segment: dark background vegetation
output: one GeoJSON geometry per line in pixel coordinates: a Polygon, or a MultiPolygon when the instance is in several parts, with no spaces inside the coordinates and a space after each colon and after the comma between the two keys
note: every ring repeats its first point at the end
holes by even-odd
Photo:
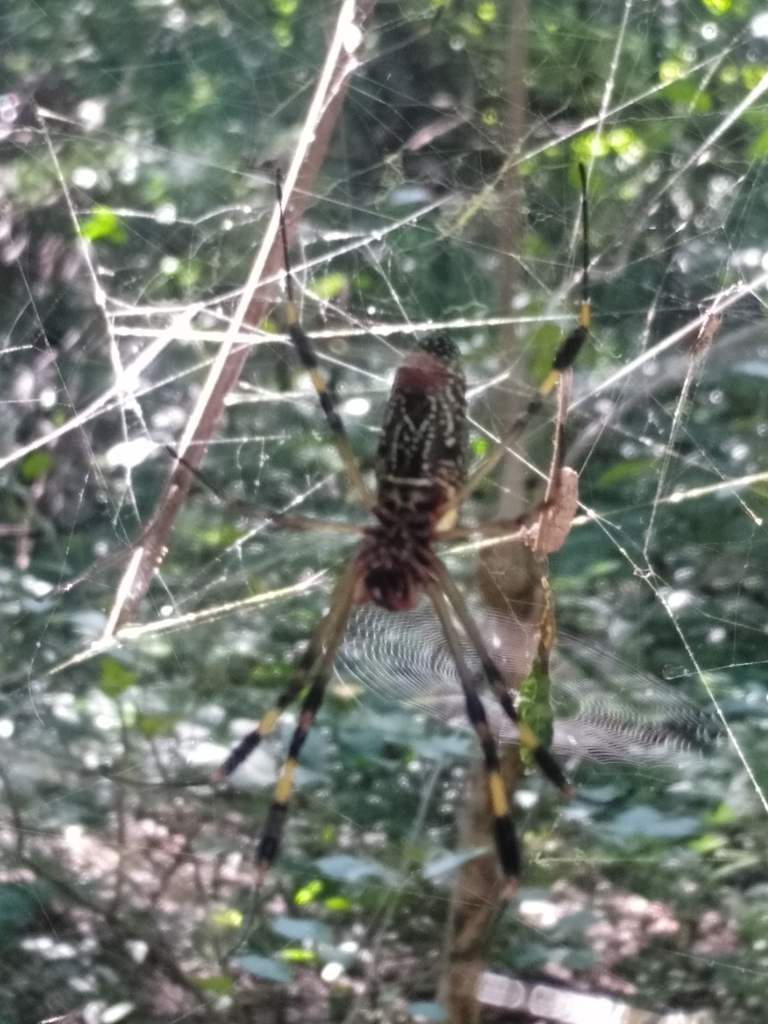
{"type": "MultiPolygon", "coordinates": [[[[385,617],[374,622],[362,671],[344,660],[301,771],[282,856],[260,896],[254,896],[252,850],[290,722],[224,792],[213,792],[205,776],[267,706],[321,609],[352,542],[343,536],[282,534],[235,511],[197,484],[173,530],[171,548],[140,612],[145,632],[55,672],[101,637],[123,563],[108,560],[142,533],[170,466],[162,445],[175,446],[242,287],[274,199],[269,163],[286,164],[314,86],[337,5],[327,0],[277,0],[273,3],[9,0],[0,16],[0,985],[0,1024],[85,1011],[87,1021],[344,1020],[355,992],[374,1004],[366,1020],[404,1020],[416,1002],[432,1014],[449,897],[455,820],[474,743],[408,704],[406,688],[388,675],[394,650],[417,661],[419,638],[390,636],[385,617]],[[192,303],[199,309],[136,378],[121,371],[192,303]],[[215,614],[219,608],[304,581],[308,589],[215,614]]],[[[651,1010],[711,1008],[722,1021],[756,1020],[768,999],[768,811],[765,530],[768,343],[764,322],[768,252],[768,106],[756,91],[768,72],[768,29],[754,0],[583,1],[534,3],[527,30],[529,109],[521,159],[526,205],[520,287],[512,311],[496,306],[500,173],[511,152],[503,131],[507,4],[381,0],[295,249],[305,326],[341,335],[318,344],[339,400],[368,399],[348,409],[352,441],[368,471],[390,376],[421,321],[466,318],[472,325],[454,333],[466,357],[476,453],[497,433],[488,384],[506,364],[487,316],[519,315],[525,358],[499,384],[501,395],[527,393],[572,315],[579,161],[589,164],[595,332],[578,370],[568,441],[590,519],[578,525],[551,564],[568,678],[596,676],[589,704],[572,691],[566,708],[582,725],[624,714],[618,746],[638,759],[569,761],[578,796],[566,806],[531,777],[515,815],[525,836],[526,872],[520,898],[499,909],[490,965],[498,971],[612,993],[651,1010]],[[722,322],[709,353],[692,353],[696,317],[722,304],[722,322]],[[683,700],[726,718],[734,731],[712,745],[683,700]],[[636,372],[610,379],[641,356],[636,372]]],[[[266,507],[360,523],[313,397],[284,342],[256,345],[202,469],[221,493],[266,507]]],[[[489,482],[469,504],[467,519],[492,516],[499,485],[489,482]]],[[[468,594],[474,593],[474,556],[445,555],[468,594]]],[[[541,421],[531,432],[530,452],[545,468],[549,430],[541,421]]]]}

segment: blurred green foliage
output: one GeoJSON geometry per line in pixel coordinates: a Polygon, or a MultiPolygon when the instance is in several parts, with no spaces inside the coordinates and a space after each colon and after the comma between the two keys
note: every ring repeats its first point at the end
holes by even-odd
{"type": "MultiPolygon", "coordinates": [[[[3,1024],[21,1024],[88,1008],[88,1021],[205,1019],[274,1021],[281,1004],[274,984],[340,963],[339,1006],[368,969],[379,983],[381,1020],[431,1010],[454,853],[454,825],[473,744],[406,705],[383,701],[339,677],[304,755],[283,854],[262,896],[253,895],[252,847],[291,724],[287,722],[222,794],[207,785],[207,774],[274,698],[352,546],[347,536],[280,534],[230,508],[202,484],[194,488],[142,611],[145,634],[58,673],[53,670],[100,638],[124,561],[108,561],[145,527],[169,468],[162,445],[176,446],[246,276],[272,203],[271,164],[290,158],[337,4],[321,0],[239,6],[203,0],[15,3],[0,15],[0,623],[0,939],[3,1024]],[[189,302],[200,305],[190,330],[160,350],[136,379],[122,373],[189,302]],[[224,604],[262,596],[322,573],[304,592],[216,615],[224,604]],[[380,976],[366,964],[383,949],[399,969],[380,976]],[[125,442],[153,442],[153,454],[131,461],[125,442]]],[[[649,1008],[706,1006],[735,1024],[765,1004],[768,930],[766,763],[766,430],[765,269],[768,265],[768,107],[760,92],[768,66],[766,16],[755,0],[678,0],[629,6],[614,0],[532,4],[528,37],[528,130],[521,149],[527,219],[514,314],[525,319],[526,364],[501,380],[501,395],[527,393],[526,372],[539,381],[570,314],[579,160],[590,164],[594,341],[580,368],[568,435],[585,505],[595,513],[551,560],[560,623],[701,704],[712,692],[734,735],[702,757],[667,757],[668,765],[573,764],[578,797],[566,808],[531,779],[516,815],[526,843],[526,890],[499,914],[495,966],[531,976],[551,962],[585,985],[613,973],[649,1008]],[[694,360],[689,337],[654,350],[718,300],[725,312],[711,352],[694,360]],[[591,925],[628,924],[636,942],[598,945],[591,925]],[[669,928],[660,939],[629,895],[663,906],[669,928]],[[523,906],[548,899],[563,910],[553,925],[536,924],[523,906]],[[641,370],[603,387],[613,374],[645,355],[641,370]]],[[[486,387],[510,362],[484,318],[497,314],[498,226],[505,163],[506,5],[463,0],[381,0],[351,91],[294,250],[306,328],[340,332],[319,349],[364,468],[370,471],[387,384],[419,321],[467,317],[474,325],[456,332],[471,377],[476,449],[498,433],[486,387]]],[[[300,514],[362,523],[311,395],[287,347],[278,340],[256,346],[203,468],[219,493],[300,514]]],[[[468,507],[468,519],[491,516],[499,484],[488,484],[468,507]]],[[[448,554],[451,570],[472,595],[473,559],[448,554]]],[[[547,466],[548,424],[533,429],[530,450],[547,466]]]]}

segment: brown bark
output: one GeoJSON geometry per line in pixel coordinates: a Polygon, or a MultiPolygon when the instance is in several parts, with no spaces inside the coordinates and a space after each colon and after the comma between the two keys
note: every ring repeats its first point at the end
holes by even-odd
{"type": "MultiPolygon", "coordinates": [[[[482,1010],[476,996],[477,983],[486,966],[492,924],[500,902],[503,883],[493,840],[486,776],[478,762],[468,780],[464,808],[459,825],[460,847],[488,846],[489,852],[464,864],[458,873],[452,894],[440,998],[446,1010],[448,1024],[478,1024],[482,1010]]],[[[519,261],[524,221],[522,180],[519,173],[519,158],[524,132],[526,109],[525,71],[528,0],[516,0],[511,11],[507,52],[508,79],[507,90],[506,136],[510,153],[518,159],[510,159],[502,196],[503,207],[498,247],[501,263],[499,274],[499,307],[502,315],[510,314],[519,279],[519,261]]],[[[541,573],[531,576],[531,553],[517,544],[504,544],[498,549],[488,548],[482,562],[480,582],[484,600],[496,610],[507,614],[512,607],[526,606],[534,616],[538,599],[531,590],[541,573]]],[[[501,467],[501,496],[497,513],[503,519],[513,519],[522,511],[524,475],[520,460],[506,455],[501,467]]],[[[506,388],[492,397],[491,404],[500,437],[506,434],[522,408],[506,388]]],[[[510,802],[523,773],[518,746],[509,746],[502,750],[501,771],[510,802]]],[[[513,324],[499,329],[499,347],[508,366],[521,365],[520,339],[513,324]]]]}

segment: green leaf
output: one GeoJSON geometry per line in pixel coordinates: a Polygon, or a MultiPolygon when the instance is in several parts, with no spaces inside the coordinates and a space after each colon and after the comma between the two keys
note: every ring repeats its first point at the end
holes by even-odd
{"type": "Polygon", "coordinates": [[[198,284],[202,277],[204,269],[204,264],[199,259],[190,259],[180,260],[176,269],[174,276],[181,286],[185,288],[192,288],[198,284]]]}
{"type": "Polygon", "coordinates": [[[413,1002],[406,1005],[406,1011],[415,1021],[437,1022],[441,1022],[447,1020],[447,1015],[445,1010],[440,1004],[433,1002],[413,1002]]]}
{"type": "Polygon", "coordinates": [[[609,155],[611,147],[609,141],[603,132],[587,132],[574,139],[571,145],[574,154],[579,162],[589,162],[609,155]]]}
{"type": "Polygon", "coordinates": [[[313,880],[297,891],[294,896],[294,903],[298,906],[302,906],[310,904],[315,901],[322,891],[324,887],[324,883],[320,880],[313,880]]]}
{"type": "Polygon", "coordinates": [[[152,715],[138,714],[136,721],[136,727],[143,735],[149,738],[164,735],[170,735],[178,722],[178,716],[170,715],[152,715]]]}
{"type": "Polygon", "coordinates": [[[274,686],[284,683],[290,677],[294,670],[292,665],[288,662],[273,662],[263,665],[255,665],[250,672],[250,676],[257,685],[274,686]]]}
{"type": "Polygon", "coordinates": [[[414,754],[425,759],[436,760],[474,757],[474,741],[471,736],[457,733],[444,736],[431,736],[414,740],[410,746],[414,754]]]}
{"type": "Polygon", "coordinates": [[[762,861],[761,853],[757,852],[725,851],[719,855],[723,857],[726,852],[729,859],[727,863],[713,871],[710,877],[714,881],[726,880],[733,876],[741,875],[746,872],[752,873],[757,870],[762,861]]]}
{"type": "Polygon", "coordinates": [[[620,155],[626,155],[632,152],[637,146],[644,147],[644,143],[634,130],[628,127],[623,126],[612,129],[608,134],[608,138],[609,144],[614,152],[620,155]]]}
{"type": "Polygon", "coordinates": [[[224,548],[229,547],[246,535],[231,524],[223,524],[211,528],[199,531],[196,535],[198,541],[203,545],[213,548],[224,548]]]}
{"type": "Polygon", "coordinates": [[[112,209],[106,206],[96,206],[89,217],[80,226],[80,235],[85,239],[92,242],[101,238],[116,244],[122,244],[126,242],[128,236],[124,226],[112,209]]]}
{"type": "Polygon", "coordinates": [[[591,580],[602,580],[616,574],[620,567],[619,561],[606,558],[599,560],[593,562],[588,571],[588,578],[591,580]]]}
{"type": "Polygon", "coordinates": [[[765,159],[768,155],[768,129],[766,129],[751,143],[747,151],[747,155],[750,160],[756,160],[765,159]]]}
{"type": "Polygon", "coordinates": [[[243,913],[235,908],[223,908],[213,911],[209,916],[209,921],[212,926],[219,929],[235,929],[241,927],[243,922],[243,913]]]}
{"type": "Polygon", "coordinates": [[[564,967],[574,970],[586,970],[595,966],[600,960],[600,955],[595,950],[582,948],[570,950],[563,955],[559,962],[564,967]]]}
{"type": "Polygon", "coordinates": [[[115,659],[110,657],[103,657],[100,663],[100,688],[104,694],[112,698],[116,698],[136,683],[136,676],[115,659]]]}
{"type": "Polygon", "coordinates": [[[708,94],[700,91],[695,84],[687,79],[681,78],[670,83],[662,90],[661,94],[673,103],[687,107],[696,112],[701,113],[707,113],[712,105],[708,94]]]}
{"type": "Polygon", "coordinates": [[[333,272],[312,281],[312,291],[320,300],[330,300],[337,297],[346,287],[348,279],[346,274],[339,272],[333,272]]]}
{"type": "Polygon", "coordinates": [[[640,805],[632,808],[620,814],[606,827],[618,840],[630,837],[676,839],[686,839],[694,835],[699,830],[699,821],[693,817],[663,815],[652,807],[640,805]]]}
{"type": "Polygon", "coordinates": [[[515,948],[512,952],[511,962],[516,970],[524,971],[539,968],[552,959],[552,952],[550,947],[543,943],[532,941],[515,948]]]}
{"type": "Polygon", "coordinates": [[[6,942],[22,929],[32,923],[43,909],[40,899],[40,895],[34,886],[10,883],[0,885],[0,943],[6,942]]]}
{"type": "Polygon", "coordinates": [[[348,911],[351,907],[351,901],[344,897],[335,896],[324,900],[324,906],[329,910],[333,912],[341,912],[348,911]]]}
{"type": "Polygon", "coordinates": [[[315,943],[331,941],[331,934],[329,929],[320,922],[310,919],[293,918],[281,916],[271,921],[270,926],[275,933],[289,940],[315,943]]]}
{"type": "Polygon", "coordinates": [[[50,453],[43,451],[35,451],[28,455],[21,463],[19,469],[19,476],[26,483],[30,483],[37,479],[49,470],[53,463],[53,459],[50,453]]]}
{"type": "Polygon", "coordinates": [[[486,845],[481,847],[474,847],[464,850],[439,856],[425,865],[421,872],[423,877],[429,881],[435,881],[453,873],[465,864],[487,854],[489,849],[486,845]]]}
{"type": "Polygon", "coordinates": [[[607,486],[642,475],[653,470],[656,465],[656,460],[648,457],[637,457],[639,458],[622,460],[601,475],[598,480],[598,485],[607,486]]]}
{"type": "Polygon", "coordinates": [[[721,16],[729,11],[732,5],[732,0],[700,0],[708,12],[716,16],[721,16]]]}
{"type": "Polygon", "coordinates": [[[597,920],[595,914],[588,910],[581,910],[567,915],[559,921],[551,931],[549,940],[561,944],[572,943],[583,938],[591,927],[595,925],[597,920]]]}
{"type": "Polygon", "coordinates": [[[276,21],[272,28],[272,34],[275,41],[281,48],[286,49],[292,44],[293,39],[293,35],[290,27],[290,23],[286,21],[276,21]]]}
{"type": "Polygon", "coordinates": [[[659,81],[664,85],[668,85],[683,78],[686,72],[686,66],[681,60],[674,58],[669,58],[661,62],[658,68],[659,81]]]}
{"type": "Polygon", "coordinates": [[[235,985],[233,977],[225,975],[217,975],[209,978],[195,979],[195,985],[199,988],[212,994],[225,996],[233,992],[235,985]]]}
{"type": "Polygon", "coordinates": [[[209,76],[198,70],[190,76],[191,94],[190,110],[198,110],[210,104],[214,98],[216,92],[214,84],[209,76]]]}
{"type": "Polygon", "coordinates": [[[394,872],[374,861],[347,855],[335,855],[322,858],[316,861],[317,866],[326,876],[343,881],[355,883],[372,878],[381,878],[393,883],[396,879],[394,872]]]}
{"type": "Polygon", "coordinates": [[[710,96],[710,94],[701,90],[697,90],[693,103],[691,104],[692,110],[696,113],[707,113],[711,110],[712,102],[710,96]]]}
{"type": "Polygon", "coordinates": [[[495,3],[491,2],[491,0],[482,0],[484,1],[479,3],[476,9],[476,16],[480,21],[488,23],[494,22],[497,18],[497,8],[495,3]]]}
{"type": "Polygon", "coordinates": [[[281,950],[278,955],[282,961],[296,963],[312,963],[316,962],[318,958],[316,952],[299,947],[286,947],[281,950]]]}
{"type": "Polygon", "coordinates": [[[122,1002],[112,1004],[101,1012],[100,1017],[101,1024],[116,1024],[132,1013],[135,1008],[135,1004],[129,1001],[120,1001],[122,1002]]]}
{"type": "Polygon", "coordinates": [[[755,64],[743,67],[741,73],[742,81],[745,87],[750,90],[756,87],[768,71],[768,66],[755,64]]]}
{"type": "Polygon", "coordinates": [[[560,343],[563,339],[563,332],[556,324],[546,323],[537,329],[528,341],[529,350],[531,354],[530,361],[530,371],[533,381],[543,381],[550,372],[555,353],[560,343]]]}
{"type": "Polygon", "coordinates": [[[729,825],[734,823],[737,819],[736,813],[725,803],[721,803],[712,813],[706,816],[706,821],[708,825],[715,826],[729,825]]]}
{"type": "Polygon", "coordinates": [[[691,840],[688,845],[690,849],[699,854],[709,854],[721,848],[727,844],[727,840],[725,836],[712,833],[708,833],[703,836],[691,840]]]}
{"type": "MultiPolygon", "coordinates": [[[[535,657],[529,674],[520,686],[519,715],[521,720],[534,734],[540,743],[547,747],[551,746],[554,724],[554,715],[551,699],[551,680],[548,672],[542,664],[540,657],[535,657]]],[[[521,745],[524,760],[528,760],[531,752],[521,745]]]]}
{"type": "Polygon", "coordinates": [[[264,980],[282,984],[290,983],[291,976],[289,970],[281,963],[266,957],[255,955],[247,955],[235,959],[236,964],[253,975],[264,980]]]}

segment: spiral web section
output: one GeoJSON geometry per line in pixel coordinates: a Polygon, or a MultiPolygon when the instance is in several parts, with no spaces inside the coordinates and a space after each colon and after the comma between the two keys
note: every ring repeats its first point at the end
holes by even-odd
{"type": "MultiPolygon", "coordinates": [[[[584,757],[598,762],[679,764],[682,756],[702,757],[723,741],[723,731],[711,712],[650,674],[632,670],[620,660],[568,633],[560,633],[557,651],[552,660],[552,705],[555,718],[553,748],[560,756],[584,757]]],[[[410,613],[389,613],[369,604],[355,611],[336,664],[340,680],[382,699],[430,716],[451,728],[468,728],[459,676],[431,607],[423,604],[410,613]]],[[[473,611],[496,662],[512,678],[523,679],[531,664],[537,641],[532,631],[500,614],[476,606],[473,611]]],[[[518,732],[489,695],[484,696],[486,712],[502,742],[516,742],[518,732]]],[[[481,680],[482,668],[469,642],[464,639],[463,655],[481,680]]]]}

